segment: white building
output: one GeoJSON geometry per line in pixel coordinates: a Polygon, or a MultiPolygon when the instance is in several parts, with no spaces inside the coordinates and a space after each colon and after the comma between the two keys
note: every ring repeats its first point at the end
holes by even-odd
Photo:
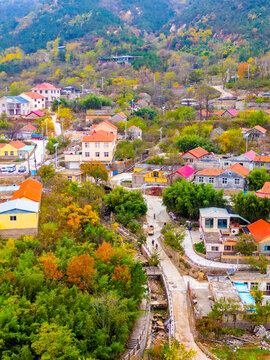
{"type": "Polygon", "coordinates": [[[0,99],[0,114],[6,114],[8,117],[17,116],[27,115],[30,111],[30,102],[24,98],[20,96],[5,96],[0,99]]]}
{"type": "Polygon", "coordinates": [[[50,107],[52,104],[53,100],[60,98],[61,93],[61,89],[60,88],[56,88],[54,85],[47,83],[41,83],[43,84],[39,84],[32,88],[32,92],[35,92],[45,97],[45,105],[46,107],[50,107]]]}
{"type": "Polygon", "coordinates": [[[25,92],[21,94],[20,95],[20,96],[30,102],[30,110],[32,111],[44,109],[46,104],[45,103],[45,97],[42,95],[36,92],[25,92]]]}

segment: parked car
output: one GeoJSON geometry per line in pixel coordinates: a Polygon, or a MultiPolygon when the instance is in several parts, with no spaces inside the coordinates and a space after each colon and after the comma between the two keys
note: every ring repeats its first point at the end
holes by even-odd
{"type": "Polygon", "coordinates": [[[14,164],[13,165],[9,165],[7,166],[7,170],[10,174],[11,173],[16,171],[16,165],[14,164]]]}
{"type": "Polygon", "coordinates": [[[1,170],[2,173],[7,172],[8,172],[7,167],[2,167],[1,170]]]}
{"type": "Polygon", "coordinates": [[[22,165],[20,165],[18,169],[19,174],[20,173],[24,173],[26,170],[26,166],[22,165]]]}
{"type": "Polygon", "coordinates": [[[151,225],[148,227],[148,235],[151,235],[149,236],[154,235],[154,227],[155,226],[151,225]]]}

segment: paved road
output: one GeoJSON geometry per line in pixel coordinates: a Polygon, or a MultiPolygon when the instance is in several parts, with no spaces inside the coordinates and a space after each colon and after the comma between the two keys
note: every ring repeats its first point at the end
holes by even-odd
{"type": "Polygon", "coordinates": [[[215,86],[211,86],[222,94],[220,96],[221,98],[225,98],[230,97],[228,98],[235,96],[235,95],[231,93],[228,89],[225,88],[225,90],[221,85],[217,85],[215,86]]]}
{"type": "Polygon", "coordinates": [[[162,266],[169,283],[169,288],[172,294],[172,298],[175,321],[175,337],[179,342],[184,344],[189,349],[194,349],[197,353],[194,359],[199,360],[205,360],[209,359],[198,347],[195,342],[191,330],[190,326],[187,299],[187,288],[184,280],[175,266],[163,250],[157,240],[160,235],[160,231],[164,223],[170,221],[165,207],[162,204],[162,199],[159,197],[149,196],[145,196],[148,205],[147,220],[148,224],[154,225],[154,236],[147,236],[147,244],[150,249],[152,245],[153,238],[158,245],[160,260],[162,266]],[[155,213],[155,219],[153,218],[155,213]]]}
{"type": "MultiPolygon", "coordinates": [[[[192,237],[197,237],[199,236],[198,232],[192,231],[191,232],[187,231],[186,232],[185,237],[183,242],[182,244],[186,253],[184,254],[196,264],[200,266],[211,268],[215,268],[227,270],[231,269],[236,267],[236,264],[223,263],[210,260],[206,259],[203,257],[197,254],[194,249],[192,243],[192,237]]],[[[239,264],[238,268],[243,267],[248,267],[245,265],[241,265],[239,264]]]]}
{"type": "Polygon", "coordinates": [[[56,112],[53,116],[52,114],[52,119],[54,126],[55,132],[57,136],[61,135],[61,125],[58,121],[57,123],[57,117],[56,112]]]}

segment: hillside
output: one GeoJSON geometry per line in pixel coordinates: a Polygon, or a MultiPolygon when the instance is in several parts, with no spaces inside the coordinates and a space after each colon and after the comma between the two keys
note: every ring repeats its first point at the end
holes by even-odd
{"type": "Polygon", "coordinates": [[[126,0],[115,1],[101,0],[85,0],[75,1],[69,0],[65,1],[39,0],[34,1],[24,0],[4,2],[0,0],[0,11],[1,15],[0,26],[0,48],[4,49],[13,46],[17,46],[21,48],[26,52],[34,52],[41,48],[45,48],[48,41],[54,40],[59,37],[67,41],[75,39],[104,36],[110,27],[118,28],[123,27],[125,22],[130,25],[136,27],[141,31],[145,31],[150,32],[159,30],[174,14],[169,0],[160,0],[154,3],[150,0],[136,0],[131,3],[126,0]]]}

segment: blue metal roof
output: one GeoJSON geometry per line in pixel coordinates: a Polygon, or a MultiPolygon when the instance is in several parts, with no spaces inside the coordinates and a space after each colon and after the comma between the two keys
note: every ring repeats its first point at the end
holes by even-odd
{"type": "Polygon", "coordinates": [[[25,151],[30,152],[36,147],[31,145],[27,145],[22,148],[17,151],[25,151]]]}
{"type": "Polygon", "coordinates": [[[18,96],[7,96],[8,99],[12,99],[16,100],[21,103],[29,103],[29,101],[28,101],[22,97],[18,96]]]}

